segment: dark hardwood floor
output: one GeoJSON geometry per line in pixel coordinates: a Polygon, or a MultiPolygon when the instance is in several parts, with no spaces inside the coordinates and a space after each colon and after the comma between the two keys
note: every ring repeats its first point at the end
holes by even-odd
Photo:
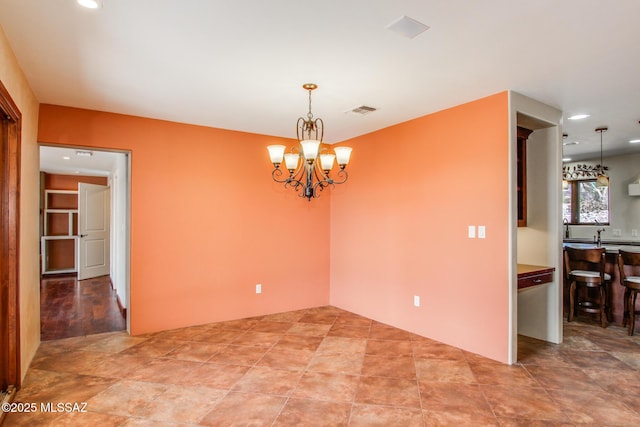
{"type": "Polygon", "coordinates": [[[79,281],[76,275],[58,275],[56,276],[46,276],[41,279],[41,340],[43,341],[124,330],[126,326],[125,320],[119,309],[115,292],[112,287],[109,276],[105,276],[79,281]]]}

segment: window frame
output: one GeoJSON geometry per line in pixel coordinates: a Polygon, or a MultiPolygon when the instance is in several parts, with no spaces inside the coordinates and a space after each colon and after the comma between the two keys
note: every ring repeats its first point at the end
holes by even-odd
{"type": "Polygon", "coordinates": [[[571,218],[568,225],[576,226],[585,225],[583,226],[610,225],[611,208],[610,205],[610,191],[607,191],[607,200],[608,222],[579,222],[580,214],[580,202],[579,189],[580,183],[587,182],[595,182],[596,178],[590,178],[588,179],[581,179],[568,181],[571,191],[571,196],[570,200],[571,208],[571,218]]]}

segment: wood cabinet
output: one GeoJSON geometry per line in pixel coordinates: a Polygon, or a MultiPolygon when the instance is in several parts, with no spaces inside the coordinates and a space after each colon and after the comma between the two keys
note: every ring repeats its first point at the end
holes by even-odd
{"type": "Polygon", "coordinates": [[[527,175],[526,144],[528,137],[534,131],[518,126],[517,129],[517,205],[518,227],[527,227],[527,175]]]}
{"type": "Polygon", "coordinates": [[[518,280],[517,285],[518,289],[522,289],[543,284],[552,282],[555,268],[551,267],[522,264],[518,264],[517,268],[518,268],[517,278],[518,280]]]}

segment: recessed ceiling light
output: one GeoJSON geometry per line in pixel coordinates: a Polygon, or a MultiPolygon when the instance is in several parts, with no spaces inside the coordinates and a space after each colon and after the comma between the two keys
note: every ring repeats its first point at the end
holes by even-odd
{"type": "Polygon", "coordinates": [[[62,158],[65,160],[70,160],[70,157],[68,156],[63,156],[62,158]]]}
{"type": "Polygon", "coordinates": [[[562,161],[565,162],[571,161],[573,159],[566,157],[568,158],[563,158],[562,161]]]}
{"type": "Polygon", "coordinates": [[[96,9],[101,7],[101,1],[99,0],[77,0],[77,3],[82,6],[86,8],[92,9],[96,9]]]}
{"type": "Polygon", "coordinates": [[[636,143],[640,143],[640,139],[634,139],[632,140],[631,140],[628,142],[633,144],[636,143]]]}
{"type": "Polygon", "coordinates": [[[569,120],[579,120],[584,119],[588,117],[590,117],[590,115],[586,114],[578,114],[568,117],[569,120]]]}
{"type": "Polygon", "coordinates": [[[410,39],[414,38],[423,32],[430,28],[430,27],[416,20],[406,16],[402,16],[395,21],[388,25],[386,28],[402,36],[410,39]]]}

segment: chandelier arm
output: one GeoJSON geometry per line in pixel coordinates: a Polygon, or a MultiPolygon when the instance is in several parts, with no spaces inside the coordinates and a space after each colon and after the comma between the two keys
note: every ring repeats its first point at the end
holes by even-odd
{"type": "Polygon", "coordinates": [[[317,161],[316,161],[314,165],[314,174],[317,180],[320,181],[325,181],[331,183],[332,180],[329,175],[324,173],[324,171],[321,166],[321,162],[317,161]]]}
{"type": "Polygon", "coordinates": [[[285,184],[285,188],[291,187],[292,188],[297,192],[300,187],[304,187],[304,182],[302,181],[303,175],[301,168],[298,168],[294,173],[290,174],[289,178],[286,180],[285,184]]]}
{"type": "Polygon", "coordinates": [[[302,141],[304,138],[304,132],[306,128],[306,124],[307,122],[303,117],[299,117],[296,124],[296,133],[298,141],[302,141]]]}
{"type": "MultiPolygon", "coordinates": [[[[305,164],[303,156],[298,153],[301,158],[298,162],[298,165],[296,169],[289,173],[291,177],[296,177],[297,181],[301,179],[303,175],[303,171],[305,164]]],[[[295,149],[292,149],[292,152],[295,152],[295,149]]]]}
{"type": "Polygon", "coordinates": [[[320,196],[319,192],[324,190],[327,186],[333,185],[333,180],[329,176],[324,174],[324,171],[322,171],[321,167],[316,165],[314,168],[314,173],[316,180],[315,184],[313,184],[313,190],[312,192],[314,197],[316,198],[320,196]]]}
{"type": "Polygon", "coordinates": [[[275,182],[281,183],[285,183],[289,181],[289,177],[288,177],[284,179],[279,179],[278,177],[282,176],[283,174],[282,170],[279,168],[275,168],[272,172],[272,177],[275,182]]]}
{"type": "Polygon", "coordinates": [[[318,181],[314,184],[313,189],[313,193],[315,198],[319,197],[319,191],[322,191],[327,187],[331,185],[333,188],[333,183],[329,183],[328,181],[318,181]]]}
{"type": "Polygon", "coordinates": [[[320,141],[321,142],[323,141],[324,127],[324,123],[322,119],[317,117],[314,121],[316,137],[316,139],[320,141]],[[318,139],[318,135],[319,133],[319,137],[318,139]]]}
{"type": "Polygon", "coordinates": [[[348,174],[346,170],[344,169],[340,169],[337,174],[339,177],[343,177],[341,181],[339,181],[333,180],[333,184],[342,184],[346,182],[348,178],[348,174]]]}

